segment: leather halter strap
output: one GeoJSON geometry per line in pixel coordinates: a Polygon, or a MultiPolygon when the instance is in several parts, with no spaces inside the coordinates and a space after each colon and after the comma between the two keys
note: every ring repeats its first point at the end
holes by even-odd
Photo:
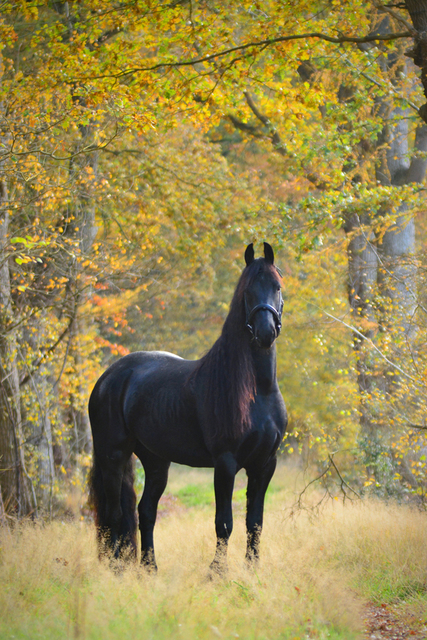
{"type": "Polygon", "coordinates": [[[249,311],[247,304],[246,295],[245,297],[246,319],[246,326],[252,335],[254,335],[254,332],[252,324],[253,319],[256,313],[261,310],[266,310],[272,313],[275,320],[277,336],[279,336],[282,326],[281,319],[283,308],[283,302],[282,295],[280,292],[280,306],[279,310],[269,304],[265,303],[258,304],[249,311]]]}

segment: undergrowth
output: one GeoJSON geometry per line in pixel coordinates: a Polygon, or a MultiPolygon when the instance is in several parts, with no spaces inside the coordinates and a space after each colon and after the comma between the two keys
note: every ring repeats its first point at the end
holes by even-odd
{"type": "Polygon", "coordinates": [[[235,526],[230,543],[228,575],[222,579],[208,580],[208,569],[215,547],[211,471],[173,469],[163,511],[155,530],[156,549],[159,571],[158,576],[149,576],[135,566],[116,576],[107,564],[97,559],[93,524],[85,521],[41,523],[28,523],[0,531],[0,636],[3,640],[14,639],[48,640],[67,638],[101,639],[206,640],[217,638],[255,640],[280,640],[315,639],[350,640],[362,637],[363,606],[367,601],[407,603],[421,611],[427,609],[426,582],[427,573],[426,514],[409,508],[368,501],[348,504],[332,501],[319,513],[292,509],[297,492],[294,475],[280,467],[268,498],[261,547],[262,557],[257,569],[248,570],[244,562],[245,539],[243,497],[244,477],[239,475],[236,483],[235,526]]]}

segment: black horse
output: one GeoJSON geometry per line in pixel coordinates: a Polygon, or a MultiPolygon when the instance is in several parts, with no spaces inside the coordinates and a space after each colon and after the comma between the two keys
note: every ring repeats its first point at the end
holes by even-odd
{"type": "Polygon", "coordinates": [[[220,573],[225,566],[228,540],[232,531],[232,494],[236,472],[244,468],[247,474],[247,561],[257,560],[259,553],[259,542],[263,519],[265,493],[276,466],[276,454],[287,425],[286,408],[276,380],[276,358],[275,341],[280,332],[282,307],[281,278],[274,264],[274,255],[270,244],[264,243],[264,258],[255,259],[253,245],[248,246],[245,253],[246,266],[237,285],[220,337],[201,360],[190,361],[165,352],[138,352],[125,356],[111,366],[96,383],[89,402],[89,411],[94,443],[94,462],[90,483],[101,553],[105,548],[116,558],[123,556],[136,558],[136,497],[133,487],[133,452],[140,459],[145,471],[145,486],[138,509],[142,551],[141,563],[150,569],[156,569],[153,538],[158,502],[166,486],[170,461],[196,467],[214,467],[214,483],[216,506],[215,524],[217,539],[216,553],[210,568],[220,573]]]}

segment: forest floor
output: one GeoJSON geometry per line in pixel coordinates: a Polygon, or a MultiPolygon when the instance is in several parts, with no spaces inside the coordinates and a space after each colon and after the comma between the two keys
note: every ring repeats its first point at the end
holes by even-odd
{"type": "MultiPolygon", "coordinates": [[[[306,481],[295,471],[280,465],[267,496],[260,565],[250,572],[244,563],[245,533],[245,475],[238,474],[233,499],[235,522],[229,550],[229,568],[226,577],[207,581],[208,569],[215,545],[212,471],[172,467],[168,489],[161,501],[155,534],[158,575],[148,576],[135,567],[118,574],[97,558],[93,523],[77,503],[74,518],[43,523],[30,523],[0,531],[0,639],[5,640],[135,640],[136,636],[158,640],[235,640],[427,640],[427,514],[406,506],[367,500],[352,502],[329,499],[320,510],[313,507],[320,500],[315,491],[308,493],[302,509],[295,504],[306,481]]],[[[144,478],[137,468],[137,488],[140,492],[144,478]]]]}
{"type": "Polygon", "coordinates": [[[390,604],[375,605],[371,603],[364,608],[365,639],[370,640],[427,640],[427,624],[424,610],[424,617],[421,611],[417,614],[403,610],[401,606],[390,604]]]}
{"type": "MultiPolygon", "coordinates": [[[[427,640],[427,601],[423,599],[418,602],[410,598],[409,604],[403,600],[396,603],[388,602],[377,604],[370,602],[364,605],[361,611],[363,622],[363,631],[365,640],[427,640]]],[[[181,500],[175,495],[168,493],[162,497],[159,514],[161,518],[173,513],[182,513],[185,508],[181,500]]],[[[197,489],[193,498],[197,502],[197,489]]],[[[213,491],[209,496],[213,501],[213,491]]]]}
{"type": "MultiPolygon", "coordinates": [[[[375,604],[371,602],[365,605],[362,610],[364,637],[368,640],[427,640],[427,602],[422,601],[419,605],[414,607],[412,602],[407,606],[405,601],[398,604],[389,603],[375,604]]],[[[166,493],[162,498],[159,513],[160,518],[175,514],[182,513],[186,508],[178,497],[170,493],[166,493]]]]}

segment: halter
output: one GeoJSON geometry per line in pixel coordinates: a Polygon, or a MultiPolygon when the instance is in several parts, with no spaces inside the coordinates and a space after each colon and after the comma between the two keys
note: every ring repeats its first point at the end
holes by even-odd
{"type": "Polygon", "coordinates": [[[253,319],[256,313],[261,310],[265,310],[269,311],[273,314],[276,326],[277,338],[279,335],[282,327],[281,318],[284,304],[281,292],[280,293],[279,311],[270,304],[262,303],[254,306],[250,312],[247,304],[246,293],[244,297],[246,314],[246,327],[250,332],[253,337],[254,333],[252,323],[253,319]]]}

